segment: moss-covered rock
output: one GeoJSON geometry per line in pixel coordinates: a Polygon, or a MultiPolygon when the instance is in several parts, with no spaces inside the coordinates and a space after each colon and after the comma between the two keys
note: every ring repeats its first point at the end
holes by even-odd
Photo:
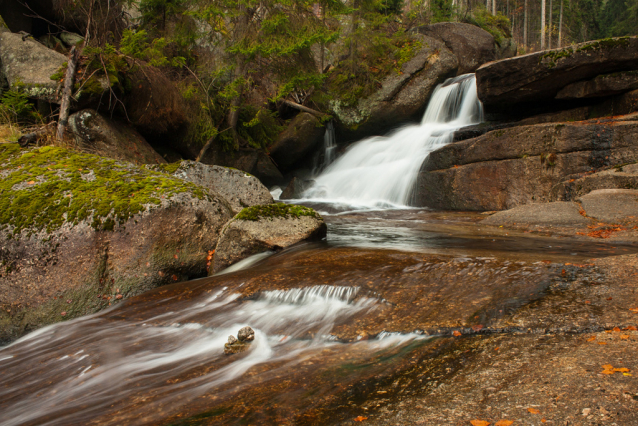
{"type": "Polygon", "coordinates": [[[326,236],[327,227],[320,215],[310,208],[302,206],[278,203],[262,206],[256,206],[245,208],[238,214],[224,227],[215,251],[213,266],[211,273],[217,272],[249,256],[268,250],[279,250],[305,240],[320,240],[326,236]]]}
{"type": "Polygon", "coordinates": [[[214,248],[222,227],[233,215],[225,199],[195,184],[161,173],[89,154],[81,154],[55,147],[23,150],[16,144],[0,144],[0,325],[0,342],[6,342],[40,326],[94,312],[127,297],[164,284],[206,275],[208,252],[214,248]]]}
{"type": "Polygon", "coordinates": [[[234,215],[246,207],[257,205],[267,205],[273,203],[272,196],[266,187],[255,177],[245,172],[231,168],[213,165],[208,165],[188,160],[184,160],[169,164],[147,165],[150,169],[170,174],[176,177],[203,187],[227,200],[234,215]]]}

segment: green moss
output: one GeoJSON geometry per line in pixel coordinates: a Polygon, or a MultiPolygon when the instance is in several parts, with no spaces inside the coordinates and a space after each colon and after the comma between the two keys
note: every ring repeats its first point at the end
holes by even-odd
{"type": "Polygon", "coordinates": [[[591,51],[603,49],[610,49],[618,47],[625,47],[629,46],[630,37],[626,36],[628,37],[609,38],[598,40],[580,45],[576,50],[576,52],[586,51],[591,51]]]}
{"type": "Polygon", "coordinates": [[[573,48],[569,47],[559,50],[555,50],[549,51],[543,55],[541,57],[539,61],[541,64],[543,61],[547,62],[547,65],[550,69],[555,67],[558,60],[562,58],[572,56],[574,52],[573,48]]]}
{"type": "Polygon", "coordinates": [[[268,218],[279,217],[283,218],[287,217],[298,218],[302,216],[307,216],[319,218],[321,217],[311,208],[298,205],[294,205],[282,203],[275,203],[277,204],[259,205],[245,208],[235,216],[235,219],[240,220],[256,221],[263,218],[268,218]]]}
{"type": "Polygon", "coordinates": [[[60,81],[63,77],[64,79],[65,74],[68,64],[66,61],[55,73],[50,76],[50,79],[54,81],[60,81]]]}
{"type": "Polygon", "coordinates": [[[147,165],[146,168],[152,170],[168,174],[174,174],[179,168],[182,164],[184,160],[182,160],[172,163],[168,163],[151,165],[147,165]]]}
{"type": "Polygon", "coordinates": [[[200,200],[208,196],[203,189],[191,183],[156,172],[94,155],[76,153],[65,149],[54,147],[46,147],[22,151],[18,144],[1,144],[0,149],[0,229],[11,229],[16,236],[23,230],[34,232],[41,230],[53,231],[66,223],[77,224],[81,221],[90,220],[94,229],[113,230],[116,225],[122,224],[134,215],[179,193],[189,192],[200,200]]]}
{"type": "Polygon", "coordinates": [[[75,90],[79,90],[79,93],[77,94],[78,98],[84,98],[94,96],[98,96],[102,95],[105,91],[105,89],[100,82],[99,78],[95,76],[92,76],[85,82],[81,84],[76,84],[75,90]]]}

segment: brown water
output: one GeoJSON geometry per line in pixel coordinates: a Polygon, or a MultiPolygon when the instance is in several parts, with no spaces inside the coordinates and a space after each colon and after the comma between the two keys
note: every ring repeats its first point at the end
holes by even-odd
{"type": "Polygon", "coordinates": [[[425,385],[414,367],[446,348],[452,330],[490,330],[491,323],[542,297],[553,283],[596,275],[586,264],[588,258],[636,252],[637,248],[482,229],[477,223],[481,215],[406,210],[328,215],[329,233],[326,243],[300,245],[259,261],[248,269],[165,287],[128,300],[104,312],[44,328],[0,350],[0,425],[168,424],[330,424],[374,411],[381,384],[402,383],[414,393],[425,385]],[[230,356],[223,355],[223,344],[245,324],[255,328],[256,339],[247,352],[230,356]]]}

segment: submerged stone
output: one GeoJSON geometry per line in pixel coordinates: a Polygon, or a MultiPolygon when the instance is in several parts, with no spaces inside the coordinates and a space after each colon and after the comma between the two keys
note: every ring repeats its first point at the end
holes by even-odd
{"type": "Polygon", "coordinates": [[[255,334],[254,330],[250,327],[249,326],[245,326],[238,331],[238,340],[241,342],[249,342],[254,340],[255,334]]]}

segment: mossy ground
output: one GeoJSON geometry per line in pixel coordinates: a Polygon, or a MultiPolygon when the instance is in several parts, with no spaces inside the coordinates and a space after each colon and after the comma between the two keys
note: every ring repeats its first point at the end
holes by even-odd
{"type": "Polygon", "coordinates": [[[265,205],[258,205],[245,208],[234,218],[238,220],[256,221],[260,219],[280,217],[281,218],[298,218],[302,216],[307,216],[319,218],[321,217],[312,208],[296,205],[280,203],[265,205]]]}
{"type": "Polygon", "coordinates": [[[24,230],[33,231],[45,230],[51,232],[66,223],[76,224],[84,220],[91,220],[95,229],[112,230],[116,224],[122,224],[134,215],[147,209],[149,205],[159,205],[161,201],[179,193],[188,192],[200,199],[207,196],[203,189],[191,183],[156,172],[93,155],[76,153],[59,147],[44,147],[37,149],[23,150],[16,144],[1,144],[0,149],[0,229],[9,228],[15,236],[24,230]]]}

